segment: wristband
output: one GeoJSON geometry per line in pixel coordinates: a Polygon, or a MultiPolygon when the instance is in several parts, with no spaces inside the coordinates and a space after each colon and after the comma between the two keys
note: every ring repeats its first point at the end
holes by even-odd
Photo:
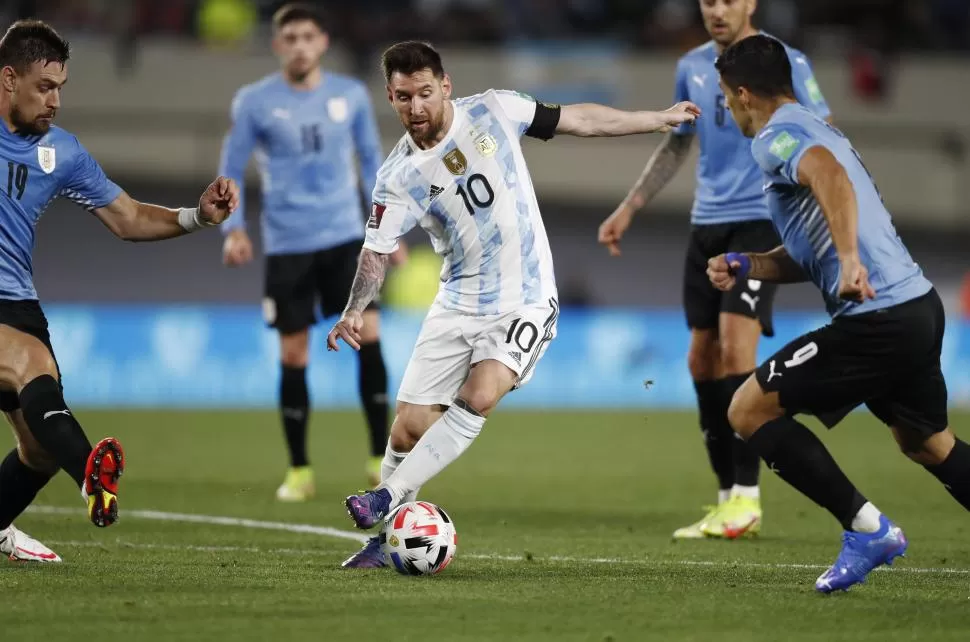
{"type": "Polygon", "coordinates": [[[190,233],[206,227],[211,227],[216,224],[204,220],[199,217],[199,208],[181,208],[178,213],[177,221],[180,226],[185,232],[190,233]]]}
{"type": "Polygon", "coordinates": [[[728,264],[728,268],[729,274],[739,279],[745,279],[751,270],[752,264],[750,257],[746,253],[730,252],[725,255],[725,259],[728,264]],[[739,267],[735,268],[731,264],[736,262],[739,263],[739,267]]]}

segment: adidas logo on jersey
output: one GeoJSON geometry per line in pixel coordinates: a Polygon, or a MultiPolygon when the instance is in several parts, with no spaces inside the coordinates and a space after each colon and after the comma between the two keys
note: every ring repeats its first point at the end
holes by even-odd
{"type": "Polygon", "coordinates": [[[444,188],[431,184],[430,189],[430,195],[429,202],[433,202],[444,190],[444,188]]]}
{"type": "Polygon", "coordinates": [[[516,351],[512,351],[514,352],[509,352],[509,356],[518,364],[521,365],[521,353],[516,351]]]}

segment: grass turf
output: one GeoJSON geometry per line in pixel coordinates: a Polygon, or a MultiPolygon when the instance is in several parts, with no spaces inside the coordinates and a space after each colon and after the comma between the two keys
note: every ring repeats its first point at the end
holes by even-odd
{"type": "MultiPolygon", "coordinates": [[[[345,537],[135,517],[135,509],[326,526],[352,532],[341,498],[364,485],[364,428],[356,413],[315,413],[309,451],[317,474],[318,498],[303,505],[279,505],[272,496],[283,475],[284,451],[275,413],[80,412],[90,436],[115,435],[124,443],[129,466],[122,483],[120,523],[104,531],[88,525],[75,489],[65,475],[58,476],[36,501],[39,505],[77,508],[74,514],[28,513],[16,524],[62,554],[64,565],[0,564],[0,629],[3,640],[77,640],[109,634],[135,640],[336,640],[381,637],[397,640],[714,640],[965,640],[970,623],[970,551],[965,547],[969,518],[932,477],[898,453],[888,432],[866,413],[856,414],[822,438],[861,490],[906,530],[912,548],[897,570],[875,573],[867,584],[847,594],[824,597],[813,594],[813,580],[839,551],[839,525],[768,472],[763,475],[765,530],[759,541],[671,543],[670,532],[700,516],[701,505],[714,499],[714,487],[692,413],[497,413],[472,449],[424,490],[421,497],[445,506],[457,525],[460,546],[455,561],[440,577],[407,579],[390,571],[348,572],[337,567],[359,545],[345,537]]],[[[970,415],[952,415],[957,433],[970,438],[970,415]]]]}

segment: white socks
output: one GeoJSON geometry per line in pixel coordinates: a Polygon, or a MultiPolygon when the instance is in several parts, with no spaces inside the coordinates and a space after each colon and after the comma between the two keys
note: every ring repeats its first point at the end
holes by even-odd
{"type": "MultiPolygon", "coordinates": [[[[392,475],[400,464],[407,457],[408,453],[400,453],[392,449],[389,442],[386,448],[384,458],[381,464],[381,481],[384,482],[392,475]]],[[[407,503],[415,501],[418,493],[419,489],[414,489],[407,494],[400,503],[407,503]]]]}
{"type": "Polygon", "coordinates": [[[417,443],[412,451],[397,466],[395,471],[382,481],[382,487],[387,488],[391,494],[394,506],[406,500],[409,494],[417,490],[460,456],[471,444],[480,432],[486,419],[453,404],[428,430],[417,443]]]}
{"type": "Polygon", "coordinates": [[[723,504],[733,497],[738,496],[756,500],[760,499],[760,486],[743,486],[735,484],[731,489],[718,491],[718,505],[723,504]]]}
{"type": "Polygon", "coordinates": [[[878,531],[880,527],[880,519],[881,513],[871,502],[867,502],[859,511],[853,519],[851,526],[851,530],[863,533],[874,533],[878,531]]]}
{"type": "Polygon", "coordinates": [[[760,499],[760,488],[757,486],[743,486],[735,484],[731,491],[731,496],[738,496],[756,500],[760,499]]]}

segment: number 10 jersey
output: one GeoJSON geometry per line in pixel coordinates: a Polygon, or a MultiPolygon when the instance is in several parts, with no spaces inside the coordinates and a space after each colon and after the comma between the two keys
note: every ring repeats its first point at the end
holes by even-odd
{"type": "Polygon", "coordinates": [[[381,167],[373,194],[373,209],[367,225],[365,248],[383,254],[395,251],[399,238],[418,225],[428,232],[436,252],[443,257],[441,283],[435,306],[471,315],[500,315],[557,298],[552,257],[532,182],[519,141],[523,135],[551,139],[558,119],[558,109],[516,92],[491,90],[452,102],[455,117],[445,137],[430,150],[421,150],[406,133],[381,167]]]}

